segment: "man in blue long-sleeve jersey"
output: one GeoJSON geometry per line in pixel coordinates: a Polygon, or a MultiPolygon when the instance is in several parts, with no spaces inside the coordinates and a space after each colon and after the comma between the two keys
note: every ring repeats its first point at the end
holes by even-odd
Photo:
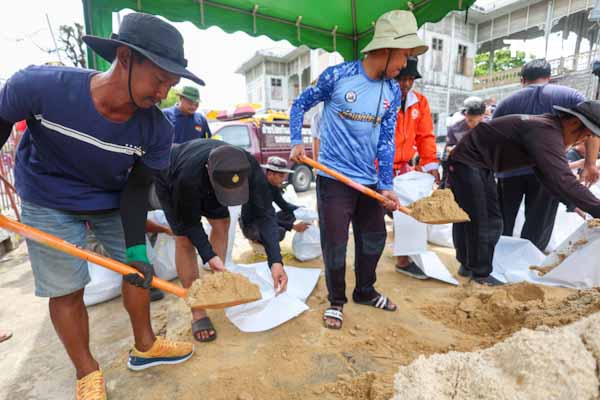
{"type": "MultiPolygon", "coordinates": [[[[393,78],[405,67],[407,58],[425,53],[429,47],[417,36],[417,25],[413,13],[395,10],[385,14],[377,21],[373,39],[362,51],[365,55],[365,59],[340,64],[326,69],[315,84],[304,91],[295,101],[291,110],[291,126],[292,160],[299,162],[304,153],[301,130],[305,112],[320,102],[325,102],[320,126],[321,142],[319,161],[326,166],[342,173],[357,182],[378,191],[388,199],[384,207],[392,211],[400,205],[392,187],[394,148],[394,133],[397,111],[400,104],[400,90],[393,78]]],[[[320,172],[317,181],[317,194],[322,244],[330,306],[323,315],[326,328],[340,329],[343,321],[342,307],[347,301],[345,294],[345,265],[349,223],[352,222],[355,241],[355,263],[356,285],[352,296],[354,302],[393,312],[398,307],[385,296],[375,291],[376,267],[384,248],[386,237],[383,207],[379,202],[320,172]]]]}

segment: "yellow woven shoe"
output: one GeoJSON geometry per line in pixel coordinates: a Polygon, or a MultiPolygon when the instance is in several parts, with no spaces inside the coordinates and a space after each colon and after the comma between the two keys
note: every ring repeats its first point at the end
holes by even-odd
{"type": "Polygon", "coordinates": [[[102,372],[98,370],[91,373],[87,375],[81,379],[77,380],[76,391],[76,400],[106,400],[107,398],[105,387],[105,383],[104,378],[102,372]]]}
{"type": "Polygon", "coordinates": [[[186,361],[193,355],[194,347],[191,343],[174,341],[168,340],[161,337],[157,337],[156,341],[148,351],[144,352],[139,351],[135,347],[129,352],[128,368],[135,371],[141,370],[163,364],[178,364],[186,361]]]}

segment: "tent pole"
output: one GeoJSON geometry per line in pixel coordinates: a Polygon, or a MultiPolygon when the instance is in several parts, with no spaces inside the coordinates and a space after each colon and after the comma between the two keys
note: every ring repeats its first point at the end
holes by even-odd
{"type": "Polygon", "coordinates": [[[352,33],[353,39],[352,37],[353,51],[353,56],[355,60],[358,60],[359,56],[358,51],[358,38],[357,25],[356,4],[356,0],[351,0],[352,23],[352,33]]]}

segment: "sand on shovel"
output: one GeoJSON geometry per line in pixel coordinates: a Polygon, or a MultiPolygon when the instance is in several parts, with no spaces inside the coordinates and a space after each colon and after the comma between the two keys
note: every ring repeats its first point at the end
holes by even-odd
{"type": "Polygon", "coordinates": [[[240,274],[225,271],[210,274],[202,278],[194,281],[188,292],[185,300],[188,305],[193,308],[223,308],[246,303],[262,299],[258,285],[251,282],[244,276],[240,274]]]}
{"type": "Polygon", "coordinates": [[[455,200],[453,193],[448,189],[440,189],[433,192],[431,196],[423,198],[411,204],[409,207],[412,211],[411,216],[421,222],[429,224],[440,224],[466,222],[471,220],[466,212],[459,207],[455,200]]]}

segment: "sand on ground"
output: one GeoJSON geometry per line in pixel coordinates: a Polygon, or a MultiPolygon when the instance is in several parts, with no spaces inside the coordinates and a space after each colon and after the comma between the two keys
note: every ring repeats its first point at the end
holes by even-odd
{"type": "MultiPolygon", "coordinates": [[[[186,363],[174,366],[161,366],[138,372],[128,371],[126,363],[132,339],[128,318],[119,298],[89,308],[92,350],[104,370],[110,400],[128,400],[132,398],[186,400],[202,398],[217,400],[257,400],[261,399],[320,400],[340,399],[377,400],[390,399],[394,392],[394,377],[400,366],[407,365],[419,357],[452,351],[474,351],[487,348],[505,339],[523,327],[562,326],[600,310],[600,291],[585,291],[521,284],[494,289],[477,287],[458,277],[461,285],[457,287],[433,280],[421,281],[411,279],[394,271],[394,260],[389,244],[379,264],[376,288],[398,304],[398,312],[388,312],[350,302],[346,305],[344,325],[341,331],[328,330],[323,326],[322,313],[328,304],[324,277],[320,279],[308,302],[310,309],[291,321],[270,331],[252,334],[242,333],[227,320],[222,310],[208,311],[218,332],[217,340],[208,344],[196,343],[194,356],[186,363]]],[[[46,300],[34,297],[32,276],[24,245],[0,261],[0,284],[4,302],[0,310],[0,328],[13,330],[14,338],[0,345],[0,399],[20,400],[39,399],[74,399],[74,372],[49,319],[46,300]]],[[[190,313],[183,300],[167,294],[164,300],[151,304],[155,332],[171,338],[191,341],[190,313]]],[[[291,254],[291,233],[282,245],[286,265],[323,268],[321,259],[302,263],[294,260],[291,254]]],[[[239,263],[257,261],[246,240],[237,240],[234,258],[239,263]]],[[[352,238],[348,245],[347,295],[350,299],[354,283],[353,258],[354,248],[352,238]]],[[[433,248],[455,276],[458,267],[452,249],[433,248]]],[[[393,243],[391,232],[387,244],[393,243]]],[[[314,191],[305,195],[314,197],[314,191]]]]}

